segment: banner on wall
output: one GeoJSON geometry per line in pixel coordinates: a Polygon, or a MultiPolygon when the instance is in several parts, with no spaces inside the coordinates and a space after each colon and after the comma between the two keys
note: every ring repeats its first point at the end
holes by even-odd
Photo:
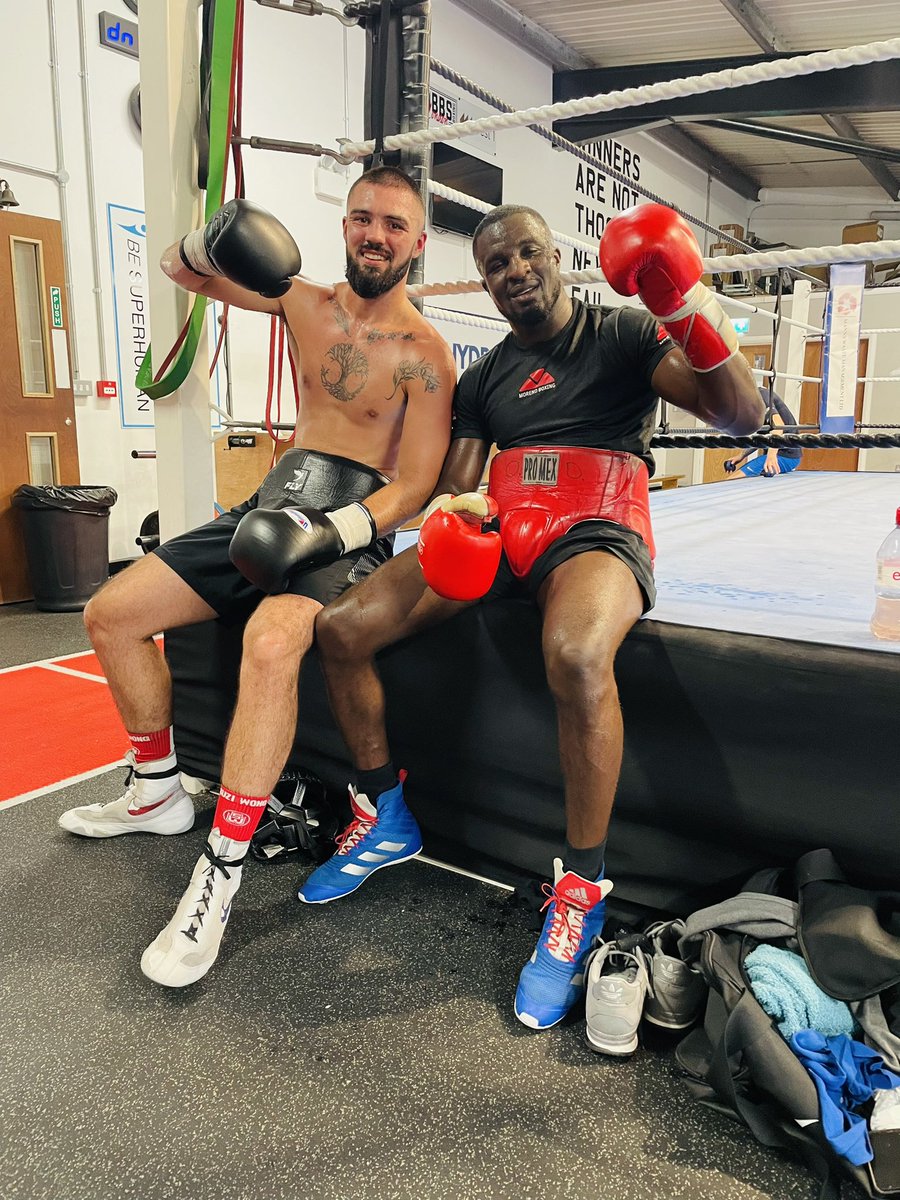
{"type": "MultiPolygon", "coordinates": [[[[464,94],[448,89],[437,89],[432,87],[430,99],[430,127],[455,124],[461,122],[497,115],[496,110],[479,105],[464,94]]],[[[471,136],[464,136],[454,140],[454,145],[458,144],[481,154],[496,156],[495,131],[483,131],[471,136]]]]}
{"type": "Polygon", "coordinates": [[[855,419],[861,314],[865,282],[865,264],[833,264],[830,273],[830,289],[826,305],[822,397],[820,407],[820,430],[825,433],[854,433],[855,419]]]}
{"type": "MultiPolygon", "coordinates": [[[[150,333],[147,294],[147,247],[145,215],[143,211],[129,206],[107,203],[107,211],[114,312],[117,376],[122,428],[150,428],[154,427],[153,402],[135,383],[135,377],[150,341],[150,333]]],[[[210,356],[218,330],[219,305],[211,304],[212,316],[207,326],[211,343],[210,356]]],[[[221,358],[211,382],[211,398],[221,407],[220,367],[221,358]]],[[[213,427],[220,427],[220,418],[214,415],[213,427]]]]}
{"type": "MultiPolygon", "coordinates": [[[[573,235],[597,246],[607,222],[620,212],[632,207],[643,199],[641,194],[621,180],[612,178],[601,169],[578,159],[574,166],[574,192],[571,231],[573,235]]],[[[584,151],[631,182],[637,183],[641,180],[642,164],[641,155],[613,138],[583,145],[584,151]]],[[[571,255],[570,270],[585,270],[599,267],[598,251],[573,247],[568,251],[571,255]]],[[[600,292],[589,285],[571,287],[571,294],[589,303],[601,303],[600,292]]]]}

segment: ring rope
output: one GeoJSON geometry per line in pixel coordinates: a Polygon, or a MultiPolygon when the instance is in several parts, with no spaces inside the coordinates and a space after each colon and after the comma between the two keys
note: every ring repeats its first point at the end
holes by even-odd
{"type": "MultiPolygon", "coordinates": [[[[423,146],[499,129],[507,129],[574,116],[581,116],[754,84],[888,60],[900,57],[900,37],[850,47],[825,51],[610,92],[483,118],[389,136],[384,141],[384,150],[397,150],[423,146]]],[[[362,142],[341,142],[342,154],[358,159],[370,155],[376,146],[373,140],[362,142]]]]}
{"type": "MultiPolygon", "coordinates": [[[[707,272],[720,273],[736,270],[789,266],[800,264],[819,264],[878,261],[900,257],[900,241],[888,241],[809,248],[703,259],[704,268],[707,272]]],[[[460,280],[449,283],[412,285],[408,289],[410,296],[453,295],[480,292],[482,288],[480,280],[460,280]]],[[[606,282],[600,269],[588,269],[561,273],[560,278],[563,285],[606,282]]]]}
{"type": "MultiPolygon", "coordinates": [[[[494,209],[494,205],[479,200],[467,194],[451,188],[429,178],[427,182],[428,190],[433,194],[486,215],[494,209]]],[[[587,251],[596,257],[598,252],[598,241],[590,242],[551,229],[551,235],[556,242],[587,251]]]]}
{"type": "Polygon", "coordinates": [[[731,448],[735,447],[780,448],[818,448],[829,449],[876,448],[880,449],[900,447],[900,433],[892,434],[787,434],[779,435],[765,434],[733,435],[722,433],[703,434],[657,433],[651,439],[651,446],[662,448],[731,448]]]}
{"type": "Polygon", "coordinates": [[[453,323],[470,325],[504,333],[509,332],[509,324],[505,320],[486,317],[481,317],[456,311],[451,309],[446,309],[430,306],[423,306],[423,313],[427,318],[444,320],[453,323]]]}
{"type": "MultiPolygon", "coordinates": [[[[579,145],[540,125],[533,124],[527,127],[557,148],[565,150],[610,178],[626,186],[653,202],[659,203],[671,208],[694,225],[713,235],[719,240],[723,237],[722,231],[717,227],[683,210],[619,171],[603,163],[601,159],[587,152],[579,145]]],[[[514,108],[440,61],[431,59],[431,67],[435,73],[506,114],[515,113],[514,108]]],[[[728,242],[753,250],[749,243],[728,236],[728,242]]]]}
{"type": "MultiPolygon", "coordinates": [[[[740,301],[726,294],[717,294],[717,298],[721,304],[731,306],[750,313],[756,314],[776,322],[779,318],[777,312],[740,301]]],[[[818,336],[824,336],[825,331],[822,327],[782,316],[781,321],[786,324],[804,329],[818,336]]]]}

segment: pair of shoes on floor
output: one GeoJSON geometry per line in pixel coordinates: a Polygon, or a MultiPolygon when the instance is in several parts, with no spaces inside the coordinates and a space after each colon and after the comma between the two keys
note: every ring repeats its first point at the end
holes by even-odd
{"type": "MultiPolygon", "coordinates": [[[[171,920],[142,954],[141,969],[148,978],[164,986],[179,988],[196,983],[214,964],[241,880],[243,860],[227,860],[216,856],[208,843],[198,861],[171,920]]],[[[378,808],[351,787],[353,820],[338,840],[338,851],[306,880],[297,895],[308,904],[322,904],[352,893],[377,870],[404,862],[422,850],[421,832],[403,799],[403,771],[398,785],[378,798],[378,808]]],[[[133,757],[129,755],[130,771],[123,796],[109,803],[84,806],[65,812],[58,820],[63,829],[86,837],[101,838],[139,832],[167,835],[185,832],[194,825],[194,807],[175,772],[168,787],[166,779],[136,773],[133,757]]]]}
{"type": "MultiPolygon", "coordinates": [[[[155,982],[168,987],[185,987],[201,979],[215,963],[236,892],[241,884],[242,863],[216,858],[208,844],[196,865],[190,882],[171,920],[144,953],[141,960],[142,973],[155,982]]],[[[347,895],[359,888],[377,870],[403,862],[417,855],[422,849],[421,833],[403,798],[403,778],[394,788],[378,797],[377,809],[365,795],[350,788],[353,819],[339,839],[336,853],[309,876],[297,894],[307,904],[323,904],[347,895]]]]}
{"type": "Polygon", "coordinates": [[[684,929],[683,921],[656,922],[644,932],[651,948],[648,954],[637,943],[629,950],[621,949],[616,942],[603,943],[592,953],[588,965],[586,1009],[586,1040],[593,1050],[613,1056],[631,1055],[638,1047],[638,1030],[642,1017],[652,1024],[670,1030],[685,1030],[697,1019],[706,994],[704,979],[677,955],[677,942],[684,929]]]}

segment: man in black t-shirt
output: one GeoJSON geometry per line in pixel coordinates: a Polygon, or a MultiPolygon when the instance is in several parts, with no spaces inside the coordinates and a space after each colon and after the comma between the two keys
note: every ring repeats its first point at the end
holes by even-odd
{"type": "Polygon", "coordinates": [[[630,627],[654,602],[647,480],[653,465],[649,447],[659,397],[731,433],[746,433],[760,427],[763,408],[730,323],[699,280],[703,266],[696,242],[682,218],[660,205],[644,205],[610,222],[601,245],[601,263],[612,286],[624,294],[639,292],[649,311],[588,306],[570,297],[560,285],[560,256],[546,222],[535,210],[504,205],[488,214],[474,234],[473,253],[485,287],[513,332],[466,371],[458,383],[452,441],[421,537],[422,569],[413,549],[398,555],[320,614],[317,624],[318,647],[334,712],[356,766],[358,789],[351,789],[353,817],[335,855],[304,882],[298,896],[306,903],[326,903],[354,891],[373,871],[410,858],[422,848],[420,834],[402,798],[403,780],[391,764],[384,719],[384,693],[373,661],[378,650],[460,612],[469,602],[438,594],[425,583],[426,549],[432,560],[452,549],[427,533],[437,520],[446,537],[470,538],[492,508],[478,489],[492,443],[500,449],[492,464],[489,491],[499,507],[504,556],[485,601],[518,594],[529,596],[541,611],[546,676],[557,707],[568,833],[538,946],[521,973],[515,1000],[516,1016],[536,1030],[556,1024],[582,994],[585,962],[592,940],[602,929],[608,881],[603,878],[605,839],[621,763],[622,724],[613,669],[615,653],[630,627]]]}
{"type": "MultiPolygon", "coordinates": [[[[801,447],[771,448],[765,451],[752,447],[724,461],[724,469],[732,478],[753,477],[770,477],[791,472],[799,467],[802,456],[801,447]]],[[[781,397],[768,388],[759,388],[760,394],[767,409],[767,424],[771,425],[773,434],[778,427],[797,426],[796,419],[781,397]]]]}

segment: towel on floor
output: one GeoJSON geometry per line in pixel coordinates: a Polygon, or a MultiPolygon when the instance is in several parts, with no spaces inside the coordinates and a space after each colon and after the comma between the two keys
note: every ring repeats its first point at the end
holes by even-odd
{"type": "Polygon", "coordinates": [[[764,1011],[774,1018],[783,1037],[788,1041],[799,1030],[814,1029],[826,1036],[842,1034],[852,1035],[856,1028],[856,1023],[846,1003],[834,999],[821,990],[813,980],[803,958],[793,952],[762,943],[746,957],[744,964],[754,995],[764,1011]]]}

